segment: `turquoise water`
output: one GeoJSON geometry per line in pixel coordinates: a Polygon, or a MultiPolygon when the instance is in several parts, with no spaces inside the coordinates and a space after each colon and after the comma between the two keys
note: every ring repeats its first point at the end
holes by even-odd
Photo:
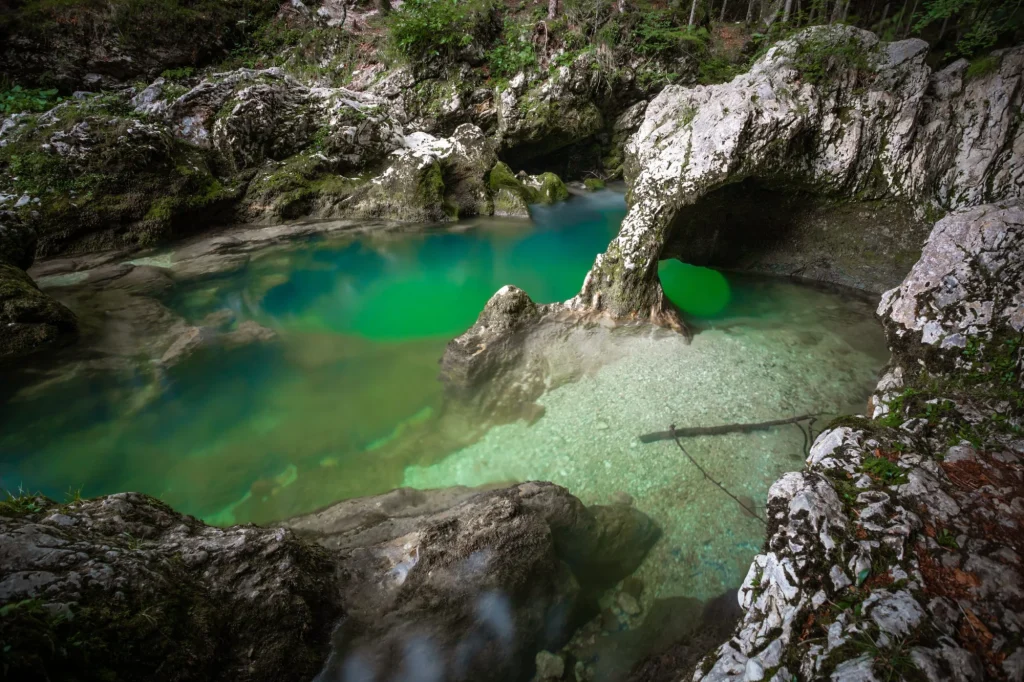
{"type": "Polygon", "coordinates": [[[0,488],[39,491],[57,499],[77,489],[90,496],[132,489],[159,496],[183,511],[214,521],[267,521],[303,512],[342,498],[386,491],[401,482],[403,461],[382,464],[364,453],[430,416],[441,406],[437,364],[447,342],[470,326],[490,296],[504,284],[517,284],[543,303],[572,297],[597,253],[606,247],[626,212],[622,195],[608,191],[548,207],[534,207],[534,221],[482,220],[458,224],[457,228],[375,236],[316,238],[260,255],[242,271],[173,292],[168,304],[195,324],[218,311],[231,310],[237,320],[253,320],[278,332],[279,342],[193,356],[164,375],[157,398],[138,410],[132,406],[153,390],[139,375],[92,376],[5,406],[0,415],[0,488]],[[304,472],[344,471],[344,479],[331,489],[292,495],[288,489],[304,472]],[[236,514],[231,507],[248,496],[236,514]]]}
{"type": "MultiPolygon", "coordinates": [[[[683,561],[688,586],[670,585],[672,593],[713,594],[737,583],[764,530],[742,519],[687,473],[687,465],[664,444],[638,449],[636,436],[674,422],[681,425],[764,420],[810,411],[858,411],[886,357],[869,302],[783,281],[674,268],[669,295],[697,317],[695,343],[645,330],[579,329],[541,350],[550,372],[578,377],[542,398],[547,413],[535,423],[496,427],[475,445],[444,420],[437,364],[447,342],[470,326],[489,297],[505,283],[523,287],[538,303],[565,300],[576,293],[596,254],[604,250],[626,214],[622,195],[607,190],[534,211],[534,221],[481,220],[399,233],[320,237],[265,249],[239,271],[173,288],[165,303],[195,325],[216,317],[256,323],[277,332],[277,340],[224,349],[214,343],[161,373],[123,371],[94,374],[24,393],[4,407],[0,416],[0,488],[39,491],[60,500],[70,490],[89,496],[126,490],[144,491],[211,523],[269,522],[313,510],[341,499],[383,492],[398,486],[476,485],[539,478],[560,482],[588,502],[607,502],[614,492],[629,492],[643,509],[673,531],[658,551],[657,571],[683,561]],[[707,561],[698,583],[691,574],[699,561],[707,561]],[[697,549],[683,543],[710,533],[697,549]]],[[[726,468],[715,472],[755,502],[762,503],[771,480],[799,463],[796,431],[693,444],[696,452],[726,468]]],[[[139,367],[152,365],[153,358],[138,358],[139,367]]]]}

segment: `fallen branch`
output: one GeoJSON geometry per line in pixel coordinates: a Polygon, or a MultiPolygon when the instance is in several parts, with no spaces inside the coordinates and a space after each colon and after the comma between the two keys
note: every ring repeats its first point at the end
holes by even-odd
{"type": "Polygon", "coordinates": [[[720,435],[737,432],[748,432],[767,429],[777,426],[793,424],[815,418],[822,413],[814,413],[791,418],[756,423],[736,424],[730,424],[707,427],[691,427],[678,430],[671,426],[669,431],[654,432],[642,435],[639,438],[642,443],[648,443],[685,437],[720,435]]]}
{"type": "Polygon", "coordinates": [[[732,499],[743,509],[766,526],[767,524],[766,520],[759,515],[752,509],[743,504],[737,497],[730,492],[720,483],[708,474],[706,470],[697,463],[685,449],[679,439],[678,433],[672,424],[669,431],[671,437],[690,462],[703,474],[704,478],[710,481],[732,499]]]}

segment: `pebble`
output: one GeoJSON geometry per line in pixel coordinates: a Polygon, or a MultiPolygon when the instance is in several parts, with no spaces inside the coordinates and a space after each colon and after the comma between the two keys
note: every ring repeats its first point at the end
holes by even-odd
{"type": "Polygon", "coordinates": [[[617,596],[616,601],[617,605],[621,608],[624,613],[629,616],[636,616],[640,614],[642,610],[636,598],[628,593],[624,592],[620,592],[617,596]]]}

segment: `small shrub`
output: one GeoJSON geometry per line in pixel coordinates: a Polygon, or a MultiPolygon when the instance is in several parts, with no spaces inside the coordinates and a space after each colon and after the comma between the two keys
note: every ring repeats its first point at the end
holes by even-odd
{"type": "Polygon", "coordinates": [[[509,20],[505,20],[502,41],[488,53],[488,65],[492,76],[501,77],[510,77],[521,71],[531,68],[537,64],[537,55],[532,39],[532,28],[528,25],[509,20]]]}
{"type": "Polygon", "coordinates": [[[868,457],[864,459],[861,467],[863,471],[873,478],[887,485],[900,485],[907,482],[907,475],[905,471],[896,464],[884,457],[868,457]]]}
{"type": "Polygon", "coordinates": [[[389,20],[390,38],[397,51],[411,60],[453,59],[459,51],[475,43],[486,44],[493,36],[492,29],[496,19],[495,7],[490,0],[406,0],[401,7],[391,13],[389,20]]]}
{"type": "Polygon", "coordinates": [[[56,89],[39,89],[25,88],[16,85],[6,90],[0,91],[0,114],[9,114],[27,112],[42,112],[48,110],[63,100],[56,89]]]}
{"type": "Polygon", "coordinates": [[[183,80],[192,77],[195,73],[195,69],[189,66],[164,70],[161,74],[162,77],[168,80],[183,80]]]}

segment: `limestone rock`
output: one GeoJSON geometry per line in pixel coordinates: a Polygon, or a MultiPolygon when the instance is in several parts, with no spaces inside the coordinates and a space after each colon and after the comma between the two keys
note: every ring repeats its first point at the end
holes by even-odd
{"type": "Polygon", "coordinates": [[[593,598],[592,567],[606,565],[609,550],[624,551],[620,566],[637,566],[656,536],[654,524],[634,510],[620,511],[648,529],[623,540],[610,538],[609,527],[563,489],[549,484],[529,483],[499,491],[397,491],[375,498],[345,502],[275,528],[247,526],[214,529],[149,497],[128,493],[59,505],[46,500],[25,498],[0,504],[0,600],[15,605],[4,613],[9,673],[28,680],[45,670],[51,678],[87,670],[92,679],[129,676],[133,679],[165,679],[170,665],[174,676],[197,680],[326,680],[357,671],[387,680],[405,670],[430,666],[442,680],[522,680],[538,651],[562,647],[593,598]],[[87,641],[89,648],[53,647],[53,643],[87,641]]]}
{"type": "Polygon", "coordinates": [[[1014,334],[1024,331],[1024,199],[983,206],[952,214],[937,223],[925,245],[920,259],[900,286],[883,294],[877,313],[885,322],[887,335],[895,351],[912,348],[914,357],[920,357],[936,371],[947,369],[962,359],[969,339],[973,339],[972,344],[988,341],[1002,329],[1014,334]]]}
{"type": "Polygon", "coordinates": [[[550,78],[537,82],[528,82],[524,74],[518,74],[495,98],[497,117],[496,137],[516,165],[535,157],[550,154],[597,133],[604,125],[602,113],[591,97],[592,85],[589,80],[594,74],[591,64],[595,57],[591,54],[582,54],[570,65],[560,66],[550,78]]]}
{"type": "Polygon", "coordinates": [[[668,308],[656,276],[657,262],[670,238],[682,244],[682,260],[699,260],[707,243],[680,214],[682,209],[721,187],[745,179],[760,179],[775,189],[797,188],[828,196],[935,203],[946,211],[1020,195],[1024,130],[1010,124],[1023,104],[1024,47],[996,53],[1001,66],[991,74],[966,83],[961,68],[933,74],[925,63],[926,44],[919,39],[885,44],[872,34],[849,26],[812,27],[774,46],[749,72],[725,84],[692,87],[668,86],[646,108],[643,124],[626,147],[625,174],[631,190],[631,206],[618,236],[596,261],[572,307],[605,311],[616,317],[656,316],[668,308]],[[834,53],[859,56],[823,66],[818,62],[834,53]],[[828,77],[816,76],[823,68],[828,77]]]}

